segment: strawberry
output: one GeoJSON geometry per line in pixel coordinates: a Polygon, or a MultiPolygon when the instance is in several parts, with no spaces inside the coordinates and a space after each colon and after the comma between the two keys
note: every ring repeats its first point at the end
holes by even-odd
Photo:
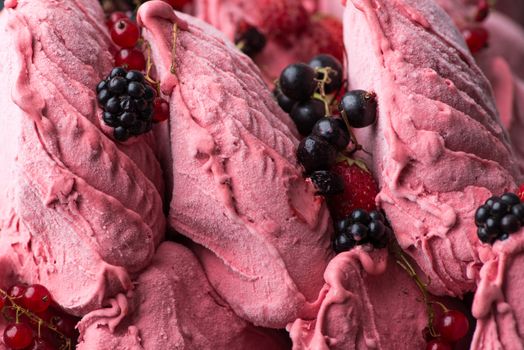
{"type": "Polygon", "coordinates": [[[267,37],[279,37],[300,32],[308,23],[308,14],[306,10],[303,6],[301,0],[258,0],[256,3],[256,9],[252,9],[257,13],[252,15],[257,17],[256,21],[258,29],[260,29],[267,37]]]}
{"type": "Polygon", "coordinates": [[[363,161],[344,157],[345,158],[332,167],[331,171],[341,177],[344,183],[344,193],[333,196],[328,201],[332,217],[336,220],[340,220],[348,216],[356,209],[363,209],[369,212],[370,211],[377,209],[375,199],[378,193],[378,187],[372,175],[367,168],[363,161]]]}
{"type": "Polygon", "coordinates": [[[522,184],[519,189],[517,193],[517,194],[523,203],[524,201],[524,184],[522,184]]]}

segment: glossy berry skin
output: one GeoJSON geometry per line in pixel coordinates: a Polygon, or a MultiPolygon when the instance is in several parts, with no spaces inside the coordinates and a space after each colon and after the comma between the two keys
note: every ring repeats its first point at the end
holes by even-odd
{"type": "Polygon", "coordinates": [[[153,121],[156,122],[162,122],[168,120],[170,115],[169,112],[169,103],[165,100],[159,97],[154,100],[154,106],[153,121]]]}
{"type": "Polygon", "coordinates": [[[469,328],[469,322],[466,316],[462,312],[454,310],[447,310],[436,322],[436,329],[439,333],[443,339],[451,342],[455,342],[466,336],[468,332],[469,328]]]}
{"type": "Polygon", "coordinates": [[[25,291],[22,301],[23,305],[30,310],[34,312],[39,313],[46,311],[52,303],[52,298],[50,292],[43,285],[35,284],[28,287],[25,291]]]}
{"type": "Polygon", "coordinates": [[[308,136],[301,141],[297,150],[297,159],[304,167],[307,174],[317,170],[325,170],[330,168],[336,161],[337,152],[334,147],[325,141],[315,136],[308,136]]]}
{"type": "Polygon", "coordinates": [[[279,86],[284,94],[291,99],[298,101],[304,101],[310,99],[316,88],[317,87],[316,74],[315,70],[309,66],[303,63],[296,63],[288,66],[281,73],[279,80],[279,86]]]}
{"type": "Polygon", "coordinates": [[[510,234],[519,231],[524,223],[524,204],[522,204],[519,196],[513,193],[506,193],[499,197],[495,196],[491,197],[481,206],[475,211],[475,223],[478,227],[477,232],[479,240],[485,243],[494,243],[497,239],[502,240],[508,238],[510,234]]]}
{"type": "Polygon", "coordinates": [[[323,102],[319,100],[315,99],[310,99],[310,100],[299,102],[295,104],[291,111],[290,115],[294,122],[300,134],[304,136],[310,134],[312,130],[315,125],[325,114],[325,106],[323,102]]]}
{"type": "Polygon", "coordinates": [[[342,179],[337,175],[329,171],[325,170],[320,170],[312,173],[310,176],[311,181],[312,181],[317,189],[317,194],[326,196],[338,194],[342,193],[344,190],[344,185],[342,179]]]}
{"type": "Polygon", "coordinates": [[[356,246],[356,242],[350,237],[349,237],[345,234],[340,234],[334,239],[333,244],[333,250],[338,254],[349,250],[356,246]]]}
{"type": "Polygon", "coordinates": [[[56,350],[58,349],[51,344],[51,343],[44,339],[40,338],[36,338],[32,344],[31,347],[26,350],[56,350]]]}
{"type": "Polygon", "coordinates": [[[521,201],[524,201],[524,184],[520,186],[518,191],[517,194],[521,201]]]}
{"type": "Polygon", "coordinates": [[[0,295],[0,312],[2,311],[3,307],[4,307],[6,302],[6,298],[4,296],[0,295]]]}
{"type": "Polygon", "coordinates": [[[140,32],[138,26],[129,19],[127,18],[122,18],[113,24],[110,32],[113,42],[117,45],[123,48],[130,48],[134,47],[137,43],[140,36],[140,32]]]}
{"type": "Polygon", "coordinates": [[[5,345],[14,350],[19,350],[24,349],[31,345],[33,341],[33,332],[31,328],[27,325],[23,323],[19,323],[15,324],[10,324],[5,328],[3,338],[5,345]]]}
{"type": "Polygon", "coordinates": [[[489,36],[489,32],[485,28],[481,27],[474,27],[472,28],[468,28],[464,29],[462,33],[469,48],[472,54],[478,53],[480,51],[488,45],[489,36]]]}
{"type": "Polygon", "coordinates": [[[146,67],[146,60],[143,53],[139,50],[135,49],[121,49],[116,53],[114,58],[115,60],[115,66],[120,67],[124,67],[131,70],[143,71],[146,67]]]}
{"type": "Polygon", "coordinates": [[[291,99],[285,95],[281,92],[280,88],[277,87],[274,91],[273,93],[277,100],[277,102],[282,109],[283,110],[287,113],[289,114],[290,113],[297,102],[296,101],[291,99]]]}
{"type": "Polygon", "coordinates": [[[440,339],[435,339],[431,340],[427,343],[426,350],[453,350],[452,346],[448,343],[440,339]]]}
{"type": "MultiPolygon", "coordinates": [[[[330,94],[338,91],[342,87],[343,77],[343,70],[342,65],[338,59],[331,55],[327,54],[316,55],[309,63],[309,66],[316,69],[329,67],[331,70],[329,76],[331,80],[324,88],[325,89],[325,93],[330,94]]],[[[321,76],[317,78],[321,79],[323,74],[320,74],[321,76]]]]}
{"type": "Polygon", "coordinates": [[[241,22],[237,28],[234,39],[235,44],[239,47],[242,52],[251,57],[252,57],[259,53],[263,50],[265,46],[267,41],[265,36],[255,27],[250,25],[245,22],[241,22]]]}
{"type": "Polygon", "coordinates": [[[109,29],[110,30],[111,30],[115,23],[120,20],[123,19],[127,19],[128,17],[124,12],[118,11],[114,11],[116,12],[113,12],[107,17],[106,24],[109,29]]]}
{"type": "Polygon", "coordinates": [[[341,119],[337,118],[329,117],[324,117],[319,120],[314,126],[312,130],[312,134],[321,137],[334,146],[337,150],[341,151],[345,149],[348,145],[350,141],[349,133],[344,123],[341,119]]]}
{"type": "Polygon", "coordinates": [[[339,107],[340,112],[346,116],[351,127],[356,128],[361,128],[369,126],[375,123],[377,116],[377,103],[375,94],[362,90],[354,90],[346,93],[342,98],[339,107]]]}
{"type": "Polygon", "coordinates": [[[7,293],[10,297],[15,299],[15,302],[19,303],[19,299],[20,301],[24,296],[27,286],[21,285],[14,285],[8,289],[7,292],[7,293]]]}
{"type": "Polygon", "coordinates": [[[335,227],[335,235],[334,247],[337,247],[338,251],[334,250],[338,253],[340,252],[340,245],[337,245],[336,240],[341,236],[347,237],[347,239],[355,243],[349,249],[356,245],[370,244],[377,249],[381,249],[386,247],[393,233],[383,215],[377,211],[368,212],[362,209],[356,209],[348,216],[336,222],[335,227]]]}

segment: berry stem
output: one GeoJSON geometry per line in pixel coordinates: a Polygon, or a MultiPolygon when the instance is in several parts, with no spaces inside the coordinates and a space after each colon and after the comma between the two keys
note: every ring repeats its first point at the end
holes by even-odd
{"type": "Polygon", "coordinates": [[[441,304],[430,300],[429,294],[427,290],[427,285],[420,278],[411,264],[398,245],[395,245],[393,252],[396,258],[396,263],[403,268],[414,281],[420,291],[422,295],[423,301],[425,303],[428,320],[428,327],[430,335],[435,338],[439,336],[438,332],[435,330],[434,325],[435,313],[432,304],[441,304]]]}
{"type": "Polygon", "coordinates": [[[15,322],[18,323],[20,322],[20,316],[24,315],[32,321],[38,325],[38,336],[41,337],[41,327],[44,326],[56,333],[61,340],[65,343],[60,347],[60,350],[72,350],[72,343],[71,339],[66,336],[57,329],[57,327],[47,322],[27,309],[23,307],[16,303],[15,298],[11,297],[8,293],[0,288],[0,296],[6,300],[11,304],[4,307],[4,317],[9,320],[9,316],[5,312],[9,307],[15,311],[15,322]]]}

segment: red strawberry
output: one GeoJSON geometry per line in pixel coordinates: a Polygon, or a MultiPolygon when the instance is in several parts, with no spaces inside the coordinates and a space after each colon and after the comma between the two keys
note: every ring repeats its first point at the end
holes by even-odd
{"type": "Polygon", "coordinates": [[[308,14],[306,10],[303,6],[301,0],[258,0],[256,3],[256,9],[252,10],[257,12],[252,14],[258,18],[256,18],[257,28],[261,30],[267,37],[279,37],[300,32],[308,23],[308,14]]]}
{"type": "Polygon", "coordinates": [[[375,199],[378,193],[378,187],[372,175],[367,168],[363,161],[347,158],[339,162],[330,170],[339,175],[343,180],[345,188],[343,194],[332,196],[328,202],[331,213],[335,220],[339,220],[349,215],[356,209],[363,209],[369,212],[376,209],[375,199]]]}
{"type": "Polygon", "coordinates": [[[517,193],[517,194],[520,198],[522,202],[523,201],[524,203],[524,184],[522,184],[519,189],[517,193]]]}
{"type": "Polygon", "coordinates": [[[337,58],[340,62],[344,62],[343,30],[341,20],[331,16],[316,14],[311,18],[311,22],[306,33],[302,34],[303,40],[307,42],[306,48],[308,51],[308,59],[318,54],[330,54],[337,58]]]}

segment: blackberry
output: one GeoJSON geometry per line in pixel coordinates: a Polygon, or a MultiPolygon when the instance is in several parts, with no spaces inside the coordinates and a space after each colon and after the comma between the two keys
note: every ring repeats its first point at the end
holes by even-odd
{"type": "Polygon", "coordinates": [[[121,141],[125,141],[131,137],[143,134],[151,130],[153,121],[153,101],[156,95],[154,89],[146,83],[143,74],[137,71],[128,71],[123,68],[119,67],[113,69],[107,77],[96,86],[98,103],[104,111],[102,118],[103,122],[108,126],[114,128],[113,135],[116,140],[121,141]]]}
{"type": "Polygon", "coordinates": [[[325,114],[325,106],[323,102],[317,99],[311,99],[306,101],[302,101],[295,104],[290,113],[290,115],[296,125],[298,130],[301,135],[306,136],[310,134],[312,130],[315,125],[325,114]]]}
{"type": "Polygon", "coordinates": [[[334,250],[338,253],[349,250],[357,245],[370,244],[377,249],[381,249],[386,247],[393,233],[383,214],[378,211],[368,212],[362,209],[358,209],[353,211],[350,215],[336,223],[335,228],[336,235],[333,244],[334,250]]]}
{"type": "Polygon", "coordinates": [[[512,193],[506,193],[499,197],[495,196],[491,197],[481,206],[475,211],[475,223],[477,227],[477,233],[478,237],[482,242],[492,244],[497,240],[504,240],[508,238],[510,234],[517,232],[524,224],[524,205],[516,194],[512,193]]]}
{"type": "Polygon", "coordinates": [[[311,174],[310,178],[315,185],[317,189],[317,194],[328,196],[333,195],[340,194],[344,192],[344,184],[342,178],[336,174],[329,171],[323,170],[319,170],[321,171],[316,171],[311,174]]]}

